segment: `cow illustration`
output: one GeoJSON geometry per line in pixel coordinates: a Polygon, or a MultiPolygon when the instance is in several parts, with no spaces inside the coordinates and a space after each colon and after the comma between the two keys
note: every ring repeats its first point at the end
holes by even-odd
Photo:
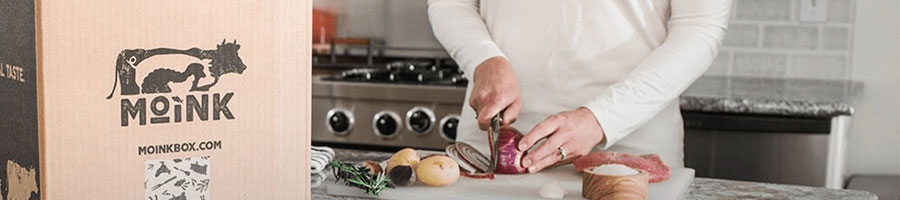
{"type": "Polygon", "coordinates": [[[120,95],[128,95],[160,93],[169,93],[172,89],[167,85],[170,83],[180,83],[186,81],[189,77],[193,77],[192,87],[190,91],[207,91],[213,86],[217,84],[221,76],[230,73],[242,74],[246,67],[239,56],[238,51],[240,47],[236,40],[231,43],[227,43],[224,39],[221,44],[218,44],[216,50],[202,50],[198,48],[192,48],[185,50],[172,49],[168,48],[144,49],[129,49],[121,51],[117,57],[115,79],[113,87],[106,99],[110,99],[113,95],[117,86],[120,87],[120,95]],[[209,69],[210,75],[215,79],[212,83],[198,87],[199,80],[207,76],[203,71],[203,65],[198,63],[191,63],[184,72],[178,72],[171,69],[161,68],[155,70],[142,79],[144,81],[139,87],[136,81],[136,70],[139,64],[145,60],[158,55],[179,55],[179,54],[193,57],[203,60],[209,59],[209,69]]]}
{"type": "Polygon", "coordinates": [[[198,87],[198,83],[201,78],[206,77],[206,75],[203,71],[203,65],[198,63],[191,63],[184,72],[178,72],[174,70],[164,68],[156,69],[145,77],[141,86],[141,92],[145,94],[160,93],[167,93],[171,92],[171,88],[168,85],[169,82],[178,83],[186,81],[189,77],[193,76],[194,77],[190,91],[202,90],[198,87]]]}

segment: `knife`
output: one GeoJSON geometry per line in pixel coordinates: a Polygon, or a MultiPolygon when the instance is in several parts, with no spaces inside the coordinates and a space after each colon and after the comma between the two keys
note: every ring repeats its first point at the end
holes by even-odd
{"type": "Polygon", "coordinates": [[[491,123],[491,128],[487,131],[490,138],[491,146],[491,160],[490,167],[487,173],[493,173],[496,168],[496,164],[499,159],[499,142],[498,142],[501,124],[502,124],[502,119],[503,111],[501,111],[492,118],[491,123]]]}

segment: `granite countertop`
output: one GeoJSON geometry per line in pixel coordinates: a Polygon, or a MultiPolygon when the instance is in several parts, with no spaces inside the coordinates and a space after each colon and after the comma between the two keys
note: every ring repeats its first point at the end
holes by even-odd
{"type": "MultiPolygon", "coordinates": [[[[830,189],[818,187],[764,183],[739,181],[705,178],[695,178],[688,190],[681,199],[811,199],[878,199],[875,195],[871,193],[863,191],[830,189]]],[[[335,158],[342,161],[349,162],[357,162],[367,160],[387,160],[392,154],[388,152],[366,151],[342,149],[335,149],[336,154],[335,158]]],[[[361,198],[337,196],[327,194],[324,187],[320,186],[311,188],[311,199],[368,199],[366,198],[361,198]]]]}
{"type": "Polygon", "coordinates": [[[724,113],[771,115],[828,118],[841,115],[853,115],[853,108],[848,104],[863,88],[862,84],[858,82],[838,80],[825,80],[790,78],[769,78],[726,76],[705,76],[700,78],[682,94],[680,105],[683,111],[713,112],[724,113]]]}

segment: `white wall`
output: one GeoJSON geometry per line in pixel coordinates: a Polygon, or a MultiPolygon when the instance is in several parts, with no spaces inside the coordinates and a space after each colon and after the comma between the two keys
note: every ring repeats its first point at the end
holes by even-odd
{"type": "Polygon", "coordinates": [[[853,103],[855,111],[849,137],[848,154],[848,174],[900,174],[900,1],[894,0],[859,0],[857,6],[856,23],[854,33],[853,60],[851,66],[851,79],[865,83],[865,89],[853,103]]]}

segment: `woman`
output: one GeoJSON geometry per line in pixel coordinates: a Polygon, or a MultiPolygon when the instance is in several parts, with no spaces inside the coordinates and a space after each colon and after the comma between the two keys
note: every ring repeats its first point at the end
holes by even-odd
{"type": "Polygon", "coordinates": [[[458,140],[472,144],[480,151],[488,152],[485,131],[493,116],[503,111],[503,123],[521,130],[530,130],[519,145],[520,151],[538,146],[522,160],[522,165],[533,173],[559,162],[567,161],[595,150],[619,151],[635,154],[655,153],[660,155],[664,162],[673,167],[683,167],[683,127],[677,97],[708,68],[716,56],[727,26],[731,0],[576,0],[556,1],[534,0],[429,0],[428,12],[435,35],[472,81],[467,88],[466,100],[473,109],[462,109],[458,140]],[[541,144],[535,144],[540,138],[548,138],[541,144]]]}

